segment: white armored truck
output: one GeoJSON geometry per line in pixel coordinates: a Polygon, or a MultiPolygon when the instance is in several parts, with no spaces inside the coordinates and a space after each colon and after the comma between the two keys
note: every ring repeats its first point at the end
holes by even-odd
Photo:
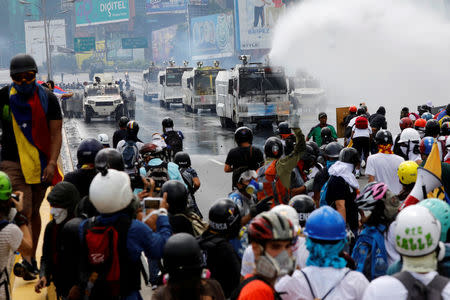
{"type": "Polygon", "coordinates": [[[283,68],[265,65],[260,63],[247,63],[248,57],[244,55],[240,57],[243,63],[230,70],[219,72],[216,78],[216,110],[221,122],[222,127],[231,127],[240,126],[245,123],[253,123],[260,124],[287,121],[290,111],[290,103],[288,95],[287,81],[283,68]]]}
{"type": "Polygon", "coordinates": [[[148,69],[143,71],[143,97],[145,101],[152,101],[154,97],[156,99],[158,96],[159,87],[158,78],[158,73],[160,72],[161,68],[157,67],[152,64],[148,69]]]}
{"type": "Polygon", "coordinates": [[[183,100],[183,105],[186,112],[190,112],[197,113],[198,109],[211,109],[212,113],[216,111],[216,107],[215,82],[217,74],[225,69],[220,69],[217,62],[214,67],[208,66],[203,67],[200,61],[193,70],[184,72],[182,79],[182,85],[184,93],[183,100]]]}
{"type": "MultiPolygon", "coordinates": [[[[180,67],[172,66],[168,67],[164,70],[159,72],[158,76],[159,84],[159,89],[158,98],[160,102],[160,106],[165,108],[170,109],[171,104],[182,104],[182,101],[184,94],[181,82],[182,76],[185,71],[190,71],[194,68],[185,66],[187,65],[186,63],[184,67],[180,67]]],[[[170,64],[173,65],[173,62],[170,64]]]]}

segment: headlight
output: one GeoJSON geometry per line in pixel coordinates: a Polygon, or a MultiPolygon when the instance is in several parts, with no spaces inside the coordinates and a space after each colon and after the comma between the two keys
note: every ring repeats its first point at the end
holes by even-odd
{"type": "Polygon", "coordinates": [[[116,105],[121,104],[122,100],[118,99],[120,100],[114,100],[114,105],[116,105]]]}
{"type": "Polygon", "coordinates": [[[86,102],[90,105],[95,105],[95,101],[91,100],[89,100],[86,102]]]}

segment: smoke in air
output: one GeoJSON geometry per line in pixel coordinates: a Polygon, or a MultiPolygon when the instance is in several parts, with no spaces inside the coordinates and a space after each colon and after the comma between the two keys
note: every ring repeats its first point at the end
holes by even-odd
{"type": "Polygon", "coordinates": [[[364,101],[372,114],[380,104],[386,106],[389,127],[392,128],[393,122],[397,123],[401,107],[407,106],[414,112],[418,105],[431,101],[435,106],[450,103],[450,24],[445,14],[445,6],[436,0],[425,1],[427,5],[413,0],[305,0],[296,6],[290,9],[278,23],[273,36],[273,45],[270,55],[271,62],[276,65],[283,65],[293,73],[297,69],[301,69],[318,78],[327,92],[330,112],[337,106],[356,105],[364,101]]]}

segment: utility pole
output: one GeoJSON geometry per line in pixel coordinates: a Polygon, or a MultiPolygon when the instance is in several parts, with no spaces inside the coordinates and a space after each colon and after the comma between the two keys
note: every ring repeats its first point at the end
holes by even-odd
{"type": "Polygon", "coordinates": [[[47,80],[51,80],[52,76],[51,71],[51,53],[49,53],[49,49],[48,32],[49,31],[47,18],[46,13],[46,0],[41,0],[41,3],[43,18],[45,41],[46,58],[47,72],[47,80]]]}

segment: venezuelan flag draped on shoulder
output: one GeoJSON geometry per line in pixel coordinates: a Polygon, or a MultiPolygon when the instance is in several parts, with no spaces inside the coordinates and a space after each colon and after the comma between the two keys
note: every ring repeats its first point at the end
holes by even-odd
{"type": "MultiPolygon", "coordinates": [[[[23,95],[18,93],[13,82],[9,89],[10,109],[9,116],[10,114],[14,135],[16,140],[21,167],[25,180],[27,184],[36,184],[41,183],[42,175],[50,157],[50,131],[47,122],[41,122],[46,119],[46,115],[48,107],[48,96],[43,87],[37,84],[35,90],[29,99],[24,99],[23,95]]],[[[62,180],[62,174],[58,167],[52,180],[52,186],[62,180]]]]}

